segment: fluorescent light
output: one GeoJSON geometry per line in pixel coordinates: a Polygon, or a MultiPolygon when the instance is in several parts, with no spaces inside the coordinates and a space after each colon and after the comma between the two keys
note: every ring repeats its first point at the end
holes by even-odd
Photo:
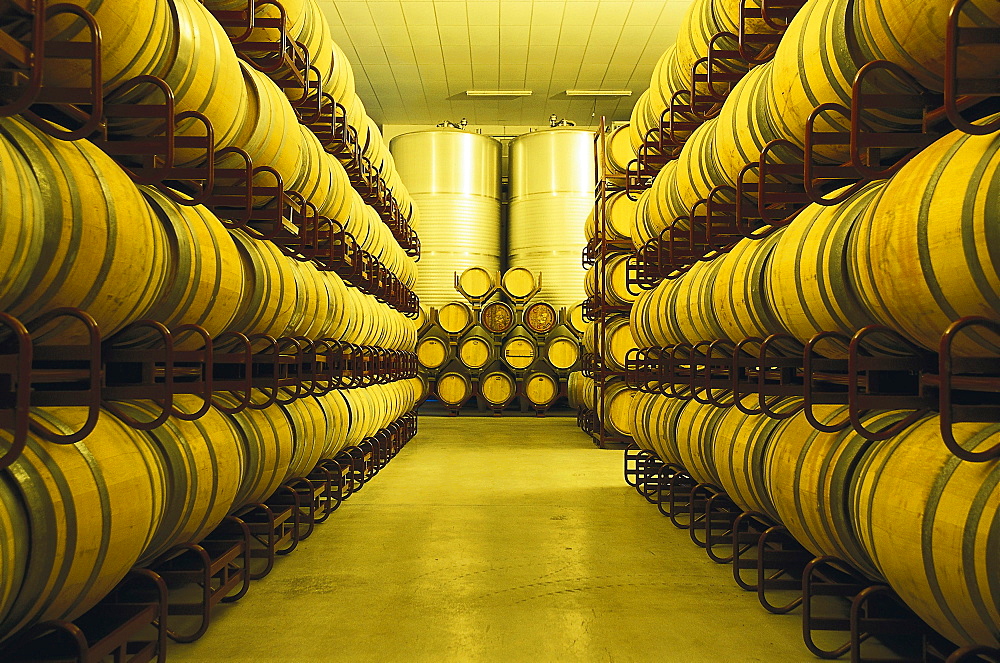
{"type": "Polygon", "coordinates": [[[568,96],[614,97],[631,96],[632,92],[631,90],[594,90],[573,89],[565,91],[568,96]]]}
{"type": "Polygon", "coordinates": [[[529,96],[532,94],[532,90],[520,90],[466,90],[466,96],[487,96],[491,97],[496,96],[501,96],[505,97],[510,96],[529,96]]]}

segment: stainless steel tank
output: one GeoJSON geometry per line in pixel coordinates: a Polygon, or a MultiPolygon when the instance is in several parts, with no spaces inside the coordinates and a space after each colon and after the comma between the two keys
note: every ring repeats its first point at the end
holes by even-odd
{"type": "Polygon", "coordinates": [[[413,198],[420,215],[419,235],[422,247],[415,290],[424,306],[440,306],[457,298],[453,275],[471,267],[480,267],[494,272],[501,268],[501,189],[500,174],[501,144],[491,137],[453,129],[442,128],[404,134],[391,139],[390,150],[401,179],[413,198]]]}
{"type": "Polygon", "coordinates": [[[510,198],[508,228],[508,267],[525,267],[542,276],[542,288],[536,298],[557,306],[569,306],[584,297],[584,270],[581,264],[581,252],[586,243],[584,228],[588,215],[594,207],[595,183],[594,132],[581,129],[560,127],[524,134],[514,139],[510,146],[510,198]]]}

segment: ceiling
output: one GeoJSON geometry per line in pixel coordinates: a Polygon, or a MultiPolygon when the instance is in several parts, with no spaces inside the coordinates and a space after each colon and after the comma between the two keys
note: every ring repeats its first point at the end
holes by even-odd
{"type": "Polygon", "coordinates": [[[627,120],[637,97],[646,89],[656,60],[675,39],[681,18],[691,0],[632,1],[628,0],[502,0],[386,1],[318,0],[330,23],[334,37],[354,66],[358,92],[370,116],[379,124],[436,124],[444,120],[459,121],[464,117],[473,125],[545,126],[551,114],[591,126],[603,115],[615,120],[627,120]],[[469,99],[464,92],[471,89],[532,89],[530,97],[469,99]],[[629,89],[633,95],[620,98],[569,98],[566,89],[629,89]]]}

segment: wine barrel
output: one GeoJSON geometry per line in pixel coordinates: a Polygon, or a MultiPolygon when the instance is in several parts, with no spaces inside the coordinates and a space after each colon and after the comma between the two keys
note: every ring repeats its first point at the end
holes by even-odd
{"type": "Polygon", "coordinates": [[[670,289],[676,286],[676,281],[664,279],[653,289],[644,291],[638,296],[630,312],[630,326],[638,347],[662,347],[672,344],[664,331],[663,321],[656,312],[664,310],[664,301],[668,294],[670,289]]]}
{"type": "Polygon", "coordinates": [[[15,487],[3,473],[0,477],[0,530],[9,534],[0,541],[0,624],[4,623],[12,605],[22,587],[28,562],[30,537],[27,513],[15,487]]]}
{"type": "Polygon", "coordinates": [[[40,188],[29,164],[6,138],[6,133],[0,132],[0,310],[8,311],[23,292],[29,291],[31,277],[40,257],[41,244],[44,240],[45,225],[36,221],[44,219],[45,202],[42,198],[40,188]]]}
{"type": "MultiPolygon", "coordinates": [[[[307,0],[282,0],[281,5],[285,20],[285,27],[289,37],[293,40],[298,40],[308,21],[313,18],[310,9],[314,3],[307,0]]],[[[281,39],[280,31],[275,28],[269,28],[261,27],[258,22],[245,40],[254,43],[276,43],[281,39]]],[[[228,11],[242,11],[247,9],[247,4],[245,0],[204,0],[204,4],[211,10],[228,11]]],[[[278,19],[281,15],[276,6],[271,4],[262,4],[254,9],[254,19],[278,19]]],[[[227,29],[227,33],[234,38],[244,37],[245,27],[238,26],[227,29]]],[[[251,51],[256,56],[264,55],[265,51],[251,51]]]]}
{"type": "MultiPolygon", "coordinates": [[[[995,547],[1000,517],[1000,467],[995,461],[976,463],[961,461],[947,450],[940,435],[940,420],[935,416],[924,419],[893,438],[873,446],[860,465],[851,502],[856,531],[881,572],[904,602],[932,627],[956,644],[1000,646],[1000,617],[996,608],[1000,600],[996,580],[1000,575],[995,547]]],[[[955,437],[966,451],[981,451],[1000,443],[1000,425],[962,422],[954,427],[955,437]]]]}
{"type": "MultiPolygon", "coordinates": [[[[0,309],[27,324],[46,312],[59,307],[78,307],[93,316],[104,338],[114,334],[128,324],[144,317],[161,295],[171,261],[166,233],[135,185],[115,162],[86,140],[67,142],[52,138],[19,118],[4,118],[0,120],[0,141],[5,141],[10,164],[4,166],[5,186],[15,184],[5,177],[9,174],[26,183],[23,196],[16,193],[4,202],[3,225],[0,229],[4,257],[11,255],[14,262],[2,270],[18,267],[21,273],[0,282],[0,309]],[[7,241],[19,238],[26,241],[33,235],[30,245],[8,248],[7,241]],[[14,230],[12,224],[31,226],[32,230],[14,230]],[[19,220],[12,215],[24,212],[33,215],[19,220]],[[40,201],[35,191],[45,191],[40,201]],[[33,174],[36,184],[25,178],[33,174]]],[[[43,344],[87,343],[87,336],[81,324],[63,321],[45,326],[34,336],[43,344]]]]}
{"type": "MultiPolygon", "coordinates": [[[[772,304],[774,312],[785,331],[804,343],[819,331],[839,331],[849,335],[876,320],[862,304],[848,273],[848,248],[851,235],[861,217],[885,185],[884,181],[870,183],[845,202],[832,206],[810,205],[785,228],[768,261],[765,278],[766,297],[772,304]]],[[[846,355],[846,347],[840,343],[827,342],[816,348],[817,352],[833,357],[846,355]]]]}
{"type": "Polygon", "coordinates": [[[488,270],[480,267],[471,267],[463,271],[459,278],[459,284],[468,296],[475,299],[480,299],[486,297],[496,288],[495,275],[488,270]]]}
{"type": "MultiPolygon", "coordinates": [[[[628,239],[630,235],[630,228],[636,214],[638,202],[629,197],[626,191],[620,191],[611,194],[604,203],[606,218],[605,225],[606,239],[618,241],[628,239]]],[[[596,236],[597,228],[593,213],[591,213],[585,223],[585,235],[589,241],[596,236]]]]}
{"type": "Polygon", "coordinates": [[[522,267],[514,267],[506,271],[502,276],[501,283],[503,289],[513,300],[522,300],[528,298],[532,293],[536,286],[535,276],[529,269],[522,267]]]}
{"type": "Polygon", "coordinates": [[[632,409],[631,402],[632,398],[637,392],[628,388],[621,379],[615,378],[605,382],[603,402],[597,414],[607,430],[618,436],[630,438],[632,433],[631,429],[630,414],[632,409]]]}
{"type": "Polygon", "coordinates": [[[240,229],[230,230],[242,260],[247,281],[241,307],[229,329],[249,335],[260,333],[277,337],[283,335],[294,316],[297,303],[296,281],[290,258],[281,253],[275,245],[270,242],[253,239],[240,229]]]}
{"type": "MultiPolygon", "coordinates": [[[[215,151],[233,146],[248,119],[249,99],[239,61],[228,36],[219,23],[200,2],[193,0],[168,0],[170,29],[166,45],[161,38],[154,38],[152,44],[168,53],[168,63],[160,75],[173,92],[175,113],[194,111],[204,114],[213,125],[215,151]]],[[[132,135],[163,134],[167,129],[159,120],[129,120],[114,121],[109,128],[112,133],[132,135]]],[[[156,87],[144,84],[126,92],[122,101],[163,104],[163,96],[156,87]]],[[[175,136],[204,137],[207,132],[203,124],[193,119],[185,119],[175,124],[175,136]]],[[[205,152],[191,148],[178,148],[175,152],[175,163],[179,166],[196,165],[202,158],[205,152]]],[[[132,30],[135,23],[129,22],[120,29],[132,30]]],[[[133,3],[128,3],[122,10],[130,11],[133,3]]],[[[102,25],[102,36],[107,33],[102,25]]]]}
{"type": "Polygon", "coordinates": [[[603,156],[604,176],[612,178],[616,181],[621,181],[627,172],[629,163],[636,158],[630,139],[630,127],[626,124],[611,131],[605,139],[606,147],[603,156]]]}
{"type": "Polygon", "coordinates": [[[326,416],[328,427],[328,433],[327,442],[322,453],[322,459],[332,459],[343,449],[348,446],[352,431],[357,434],[360,426],[359,415],[356,411],[355,401],[349,392],[355,390],[334,390],[317,398],[326,416]]]}
{"type": "Polygon", "coordinates": [[[677,444],[677,423],[687,405],[694,401],[671,398],[658,394],[645,394],[636,391],[633,396],[630,429],[634,439],[643,448],[655,452],[662,461],[678,465],[682,463],[677,444]]]}
{"type": "MultiPolygon", "coordinates": [[[[656,235],[648,221],[649,215],[649,206],[651,193],[652,189],[646,189],[639,196],[636,206],[635,214],[630,224],[629,234],[634,251],[638,251],[656,235]]],[[[676,161],[671,161],[665,169],[671,164],[676,168],[676,161]]]]}
{"type": "Polygon", "coordinates": [[[558,398],[560,390],[558,379],[549,372],[542,370],[535,370],[525,377],[522,387],[523,394],[534,407],[543,407],[550,406],[558,398]]]}
{"type": "MultiPolygon", "coordinates": [[[[296,399],[287,404],[281,404],[277,406],[283,409],[291,422],[294,442],[293,453],[289,465],[287,478],[307,477],[323,456],[330,433],[330,426],[324,409],[316,398],[309,396],[296,399]]],[[[292,392],[288,390],[282,390],[282,398],[288,398],[292,392]]]]}
{"type": "Polygon", "coordinates": [[[651,89],[647,89],[638,98],[635,105],[632,110],[628,129],[630,144],[633,152],[637,152],[642,145],[649,130],[658,120],[658,115],[652,120],[650,114],[650,95],[651,89]]]}
{"type": "MultiPolygon", "coordinates": [[[[679,80],[690,81],[692,68],[698,60],[709,55],[709,45],[717,34],[724,31],[727,21],[720,21],[717,10],[719,4],[718,0],[695,0],[688,8],[681,21],[676,44],[676,60],[673,68],[679,80]]],[[[725,49],[735,49],[737,45],[736,40],[730,37],[724,37],[715,41],[716,48],[725,49]]],[[[746,71],[746,65],[734,60],[720,60],[720,65],[738,71],[746,71]]],[[[731,17],[727,20],[731,23],[731,17]]]]}
{"type": "Polygon", "coordinates": [[[421,366],[432,370],[437,369],[444,365],[448,361],[450,354],[450,350],[446,341],[435,336],[427,336],[420,340],[417,346],[417,359],[421,366]]]}
{"type": "Polygon", "coordinates": [[[550,304],[546,302],[535,302],[526,308],[524,312],[524,324],[533,332],[539,334],[546,334],[552,331],[556,326],[558,319],[555,308],[550,304]]]}
{"type": "MultiPolygon", "coordinates": [[[[240,308],[244,295],[245,276],[243,263],[233,238],[214,214],[203,206],[179,205],[152,187],[140,187],[165,232],[173,251],[164,291],[144,317],[161,322],[169,329],[188,324],[198,324],[213,338],[228,329],[240,308]]],[[[160,336],[145,330],[139,330],[125,335],[118,335],[115,340],[115,347],[139,347],[159,343],[160,336]]],[[[187,332],[173,336],[174,349],[199,349],[204,344],[201,336],[187,332]]]]}
{"type": "Polygon", "coordinates": [[[444,331],[450,334],[460,334],[466,330],[473,321],[473,315],[471,309],[464,302],[451,302],[441,307],[438,311],[438,323],[444,331]]]}
{"type": "Polygon", "coordinates": [[[501,348],[501,357],[504,363],[516,370],[522,370],[528,368],[535,360],[537,356],[537,349],[535,341],[521,328],[516,328],[504,342],[501,348]]]}
{"type": "MultiPolygon", "coordinates": [[[[268,166],[275,169],[280,175],[284,189],[291,189],[301,173],[304,144],[302,143],[296,115],[281,89],[269,78],[244,61],[239,60],[248,98],[248,109],[247,118],[233,142],[250,156],[254,166],[268,166]]],[[[216,161],[217,168],[242,168],[246,165],[241,158],[234,155],[227,155],[216,161]]],[[[260,174],[254,178],[254,186],[275,186],[272,176],[260,174]]],[[[255,196],[254,205],[260,207],[270,202],[271,196],[255,196]]]]}
{"type": "Polygon", "coordinates": [[[585,291],[590,296],[595,296],[600,285],[604,299],[609,304],[621,306],[626,306],[635,301],[637,295],[630,290],[627,284],[628,262],[631,256],[624,254],[616,254],[599,261],[587,271],[585,282],[585,291]],[[603,273],[603,283],[597,280],[602,278],[603,273]]]}
{"type": "MultiPolygon", "coordinates": [[[[193,422],[171,417],[162,425],[143,434],[159,456],[156,472],[160,474],[167,487],[164,492],[165,509],[163,520],[139,559],[139,564],[147,564],[177,545],[183,543],[197,543],[213,530],[231,510],[246,468],[245,447],[239,434],[229,419],[217,410],[210,409],[205,415],[193,422]]],[[[123,413],[135,419],[148,422],[158,415],[158,407],[149,401],[134,400],[115,403],[123,413]]],[[[201,407],[200,398],[190,395],[174,395],[173,406],[190,415],[201,407]]]]}
{"type": "MultiPolygon", "coordinates": [[[[771,93],[767,95],[768,111],[778,135],[798,147],[803,147],[807,119],[815,107],[825,103],[838,103],[850,108],[852,86],[858,70],[867,61],[852,46],[848,33],[853,26],[851,15],[853,0],[816,0],[808,3],[800,9],[785,31],[772,61],[771,80],[771,93]]],[[[896,112],[866,111],[862,117],[871,130],[904,131],[920,127],[921,110],[896,112]]],[[[816,131],[850,131],[850,117],[825,112],[815,123],[816,131]]],[[[850,155],[846,145],[817,146],[814,155],[817,160],[836,163],[845,161],[850,155]]]]}
{"type": "Polygon", "coordinates": [[[637,348],[628,317],[616,317],[605,323],[602,354],[605,364],[614,370],[622,371],[625,367],[625,360],[629,350],[637,348]]]}
{"type": "Polygon", "coordinates": [[[652,238],[659,237],[668,226],[681,230],[688,228],[686,220],[675,222],[678,217],[688,214],[689,210],[684,207],[676,187],[676,173],[678,166],[677,160],[672,160],[657,174],[646,198],[645,206],[641,200],[637,206],[636,226],[629,228],[637,249],[652,238]]]}
{"type": "Polygon", "coordinates": [[[720,423],[731,408],[720,408],[714,405],[708,405],[692,400],[680,413],[676,426],[676,444],[680,463],[687,471],[690,477],[699,483],[705,483],[721,487],[721,481],[716,469],[714,453],[716,439],[719,433],[720,423]]]}
{"type": "Polygon", "coordinates": [[[480,314],[481,325],[493,334],[505,334],[513,327],[515,314],[513,308],[503,302],[496,301],[488,304],[483,308],[480,314]]]}
{"type": "MultiPolygon", "coordinates": [[[[879,193],[860,220],[846,257],[861,300],[877,321],[899,330],[918,345],[937,351],[940,337],[950,323],[964,316],[1000,317],[1000,239],[993,230],[994,186],[998,178],[996,153],[1000,145],[1000,135],[972,136],[955,131],[932,144],[907,163],[879,193]]],[[[973,356],[1000,352],[1000,340],[988,334],[962,334],[955,343],[954,353],[973,356]]]]}
{"type": "MultiPolygon", "coordinates": [[[[164,77],[170,62],[170,53],[177,43],[176,26],[172,25],[173,11],[169,0],[151,0],[138,4],[124,0],[70,0],[69,4],[83,8],[95,18],[101,30],[101,71],[104,94],[110,93],[127,80],[146,74],[164,77]]],[[[84,59],[67,59],[60,62],[60,67],[45,67],[43,82],[48,86],[89,87],[92,69],[89,62],[84,59]]],[[[84,20],[72,14],[62,13],[50,18],[46,25],[46,39],[54,42],[91,41],[90,32],[84,20]]]]}
{"type": "Polygon", "coordinates": [[[667,297],[663,302],[663,308],[651,314],[660,316],[669,339],[674,343],[688,342],[692,345],[702,341],[709,341],[725,337],[725,332],[718,320],[712,297],[716,276],[721,266],[721,260],[716,259],[709,262],[697,261],[677,282],[676,286],[667,290],[667,297]]]}
{"type": "Polygon", "coordinates": [[[443,404],[455,407],[459,406],[467,400],[472,393],[472,389],[471,382],[467,376],[456,372],[447,372],[438,378],[436,384],[436,391],[438,398],[443,404]]]}
{"type": "Polygon", "coordinates": [[[295,191],[317,208],[318,214],[329,217],[334,216],[343,217],[342,206],[349,204],[346,197],[350,194],[342,187],[342,181],[334,174],[339,172],[334,164],[335,159],[325,151],[313,131],[304,125],[299,124],[290,129],[290,137],[286,140],[297,141],[301,144],[302,161],[298,176],[293,181],[284,183],[286,190],[295,191]]]}
{"type": "Polygon", "coordinates": [[[566,309],[565,322],[578,336],[582,336],[590,325],[591,323],[584,319],[584,310],[583,303],[581,302],[571,306],[566,309]]]}
{"type": "MultiPolygon", "coordinates": [[[[767,490],[765,467],[765,459],[769,446],[780,430],[785,420],[777,420],[763,414],[748,415],[736,407],[730,407],[719,423],[714,436],[714,447],[712,455],[719,484],[733,501],[744,510],[762,512],[780,523],[780,517],[767,490]]],[[[802,400],[798,398],[787,398],[772,406],[773,411],[787,415],[801,407],[802,400]]],[[[749,407],[757,407],[758,395],[744,396],[744,403],[749,407]]]]}
{"type": "MultiPolygon", "coordinates": [[[[753,69],[734,86],[720,112],[716,126],[714,146],[719,174],[724,178],[726,184],[736,187],[741,169],[746,165],[759,161],[762,151],[771,141],[780,137],[768,110],[768,96],[774,83],[771,75],[773,63],[769,62],[753,69]]],[[[771,150],[769,160],[784,163],[801,163],[801,155],[779,147],[771,150]]],[[[747,193],[756,198],[756,187],[747,193]]]]}
{"type": "MultiPolygon", "coordinates": [[[[6,469],[0,472],[0,521],[4,534],[0,549],[0,634],[9,635],[31,624],[50,619],[74,619],[88,610],[114,588],[134,565],[160,525],[168,486],[155,450],[137,433],[103,411],[91,436],[83,442],[66,445],[50,444],[30,434],[24,452],[6,469]]],[[[88,417],[84,407],[32,408],[32,416],[49,429],[65,434],[79,429],[88,417]]],[[[0,454],[8,450],[12,439],[8,431],[0,430],[0,454]]]]}
{"type": "Polygon", "coordinates": [[[475,327],[464,335],[457,345],[457,355],[462,364],[470,369],[477,370],[484,368],[495,359],[493,341],[489,334],[481,327],[475,327]]]}
{"type": "Polygon", "coordinates": [[[730,183],[730,179],[724,176],[717,158],[716,147],[717,117],[705,122],[695,130],[685,143],[677,160],[677,166],[674,172],[673,184],[676,189],[676,198],[664,200],[661,193],[660,204],[672,212],[666,216],[668,221],[688,213],[698,201],[706,199],[714,187],[730,183]]]}
{"type": "MultiPolygon", "coordinates": [[[[951,5],[933,0],[881,0],[877,2],[853,2],[852,26],[862,54],[869,60],[887,60],[901,66],[927,88],[942,92],[945,63],[946,26],[951,5]]],[[[1000,63],[996,62],[995,51],[985,46],[966,45],[958,51],[959,59],[957,65],[961,76],[969,78],[991,78],[1000,73],[1000,63]]],[[[1000,26],[1000,7],[988,0],[974,0],[965,4],[962,14],[961,24],[979,28],[996,29],[1000,26]]]]}
{"type": "Polygon", "coordinates": [[[516,392],[516,385],[513,376],[503,371],[494,371],[486,373],[480,380],[479,385],[479,392],[488,405],[497,407],[504,406],[512,400],[516,392]]]}
{"type": "MultiPolygon", "coordinates": [[[[727,253],[716,259],[719,263],[712,286],[711,303],[720,329],[726,337],[736,343],[750,337],[765,338],[771,334],[782,332],[783,328],[765,292],[765,274],[775,247],[782,235],[783,229],[779,229],[761,240],[743,238],[727,253]]],[[[759,344],[749,344],[746,350],[756,353],[759,349],[759,344]]],[[[785,347],[791,353],[792,347],[785,347]]]]}
{"type": "Polygon", "coordinates": [[[596,399],[597,395],[596,391],[596,382],[592,379],[580,373],[579,389],[579,393],[583,407],[594,412],[597,408],[596,399]]]}
{"type": "Polygon", "coordinates": [[[585,401],[584,390],[588,388],[588,379],[580,371],[576,371],[569,374],[567,384],[568,403],[571,408],[583,408],[585,401]]]}
{"type": "Polygon", "coordinates": [[[578,361],[580,357],[580,343],[574,339],[567,336],[559,336],[550,340],[546,345],[544,351],[545,359],[556,369],[562,371],[568,370],[574,366],[578,361]]]}
{"type": "MultiPolygon", "coordinates": [[[[817,555],[832,555],[847,561],[868,577],[881,580],[881,575],[871,558],[862,546],[853,528],[847,500],[852,486],[858,479],[856,466],[872,444],[850,429],[837,433],[824,433],[814,429],[802,412],[787,420],[774,435],[765,452],[765,473],[767,491],[781,521],[792,535],[811,552],[817,555]]],[[[896,411],[870,411],[862,416],[862,422],[870,429],[884,428],[900,420],[906,414],[896,411]]],[[[814,406],[813,413],[824,425],[846,420],[848,406],[814,406]]]]}
{"type": "MultiPolygon", "coordinates": [[[[248,408],[234,414],[224,414],[238,433],[243,444],[246,461],[246,469],[233,503],[233,509],[262,502],[277,490],[287,476],[294,449],[294,440],[290,421],[283,408],[272,406],[260,410],[248,408]]],[[[240,401],[235,396],[225,393],[219,393],[214,396],[215,403],[234,408],[240,401]]],[[[261,403],[264,395],[257,391],[251,398],[257,403],[261,403]]]]}
{"type": "Polygon", "coordinates": [[[289,336],[297,336],[312,339],[325,338],[327,330],[335,325],[334,317],[341,314],[335,306],[328,286],[330,282],[323,277],[314,264],[292,260],[286,262],[296,284],[296,304],[292,318],[285,333],[289,336]]]}

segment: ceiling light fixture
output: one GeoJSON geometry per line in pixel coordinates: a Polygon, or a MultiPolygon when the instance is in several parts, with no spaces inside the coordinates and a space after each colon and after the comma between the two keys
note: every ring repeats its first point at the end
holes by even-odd
{"type": "Polygon", "coordinates": [[[597,90],[571,89],[566,91],[566,96],[578,96],[601,97],[618,97],[631,96],[632,92],[631,90],[597,90]]]}
{"type": "Polygon", "coordinates": [[[501,97],[515,97],[530,96],[533,91],[531,90],[467,90],[465,95],[470,96],[501,97]]]}

